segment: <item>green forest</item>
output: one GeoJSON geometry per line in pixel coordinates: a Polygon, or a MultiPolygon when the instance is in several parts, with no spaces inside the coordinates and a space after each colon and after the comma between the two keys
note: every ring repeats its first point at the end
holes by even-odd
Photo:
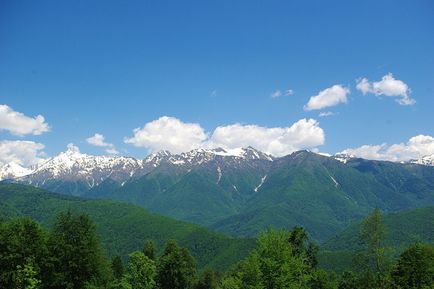
{"type": "Polygon", "coordinates": [[[254,247],[245,258],[223,271],[219,271],[206,267],[200,266],[187,248],[179,245],[174,239],[167,240],[163,248],[158,248],[156,240],[142,240],[142,250],[129,252],[127,259],[120,256],[108,257],[104,251],[94,222],[88,214],[68,211],[59,213],[50,229],[46,229],[30,217],[18,217],[1,221],[0,226],[0,288],[33,289],[58,288],[79,289],[83,288],[180,289],[194,289],[217,288],[226,289],[247,288],[251,289],[292,288],[373,288],[434,288],[434,249],[432,245],[417,242],[405,247],[400,254],[395,256],[384,243],[387,229],[380,211],[376,209],[362,221],[358,235],[359,247],[354,253],[353,264],[341,273],[321,269],[318,265],[318,255],[319,247],[309,239],[307,232],[301,227],[295,227],[291,230],[268,229],[260,234],[254,247]]]}

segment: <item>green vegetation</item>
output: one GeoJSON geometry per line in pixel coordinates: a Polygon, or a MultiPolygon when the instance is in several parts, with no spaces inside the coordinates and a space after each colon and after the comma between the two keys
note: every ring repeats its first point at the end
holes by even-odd
{"type": "Polygon", "coordinates": [[[193,256],[197,261],[200,268],[206,266],[216,269],[224,269],[246,256],[256,243],[251,239],[239,239],[228,237],[199,226],[150,213],[140,207],[129,204],[105,200],[89,200],[47,192],[34,187],[12,184],[0,184],[0,218],[9,219],[15,216],[27,216],[39,221],[44,227],[53,228],[56,215],[69,210],[75,213],[86,213],[95,223],[97,232],[101,239],[105,251],[111,256],[121,256],[125,261],[129,253],[143,248],[145,239],[154,240],[156,247],[162,249],[165,242],[170,239],[174,239],[181,245],[188,248],[193,256]]]}
{"type": "Polygon", "coordinates": [[[424,244],[416,243],[404,251],[401,255],[395,267],[392,272],[392,277],[400,288],[427,288],[434,283],[434,247],[424,244]]]}
{"type": "Polygon", "coordinates": [[[355,289],[434,288],[434,247],[428,244],[416,243],[409,246],[396,258],[387,253],[387,248],[384,244],[386,228],[380,210],[376,209],[362,223],[358,236],[361,249],[357,251],[354,266],[339,275],[319,268],[317,260],[318,247],[309,240],[307,233],[302,227],[295,227],[292,231],[269,229],[259,235],[255,249],[251,250],[247,257],[235,264],[225,272],[219,272],[208,269],[198,274],[196,261],[187,248],[181,246],[174,240],[168,240],[162,253],[156,253],[155,244],[150,240],[145,240],[143,250],[129,253],[126,269],[120,256],[114,257],[111,262],[103,252],[94,223],[87,214],[79,214],[68,211],[59,214],[53,224],[52,228],[48,231],[30,218],[16,218],[9,221],[0,222],[0,288],[53,289],[61,288],[82,289],[239,289],[245,288],[254,289],[341,289],[350,288],[355,289]]]}
{"type": "Polygon", "coordinates": [[[353,288],[357,289],[430,288],[434,285],[434,247],[428,243],[433,243],[434,207],[424,208],[383,216],[379,209],[374,209],[371,214],[362,221],[353,224],[319,248],[302,227],[294,227],[289,231],[285,229],[269,229],[261,233],[256,242],[250,239],[233,239],[198,226],[152,214],[137,206],[106,200],[88,200],[50,193],[33,187],[9,184],[0,184],[0,279],[0,288],[68,288],[75,289],[88,288],[127,289],[144,288],[155,289],[178,288],[204,289],[243,288],[325,288],[336,289],[353,288]]]}
{"type": "MultiPolygon", "coordinates": [[[[388,254],[396,257],[409,246],[418,242],[434,244],[434,207],[426,207],[398,213],[387,214],[383,218],[383,223],[385,227],[385,234],[383,244],[387,249],[388,254]]],[[[333,270],[337,272],[342,272],[347,268],[351,266],[356,252],[362,250],[362,245],[359,236],[363,222],[355,222],[343,231],[326,242],[322,244],[319,254],[319,263],[322,268],[333,270]]]]}
{"type": "MultiPolygon", "coordinates": [[[[389,247],[405,247],[416,242],[423,242],[434,243],[434,207],[427,207],[396,213],[386,214],[383,219],[383,222],[386,228],[386,233],[384,241],[385,245],[389,247]]],[[[343,231],[323,244],[323,248],[327,250],[352,250],[352,251],[360,249],[360,242],[358,242],[358,233],[361,229],[362,222],[355,222],[343,231]]]]}

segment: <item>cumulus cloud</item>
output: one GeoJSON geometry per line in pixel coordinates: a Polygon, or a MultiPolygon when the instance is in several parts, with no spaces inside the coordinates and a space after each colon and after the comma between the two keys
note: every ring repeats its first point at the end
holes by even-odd
{"type": "Polygon", "coordinates": [[[149,151],[154,152],[161,150],[168,150],[174,153],[178,153],[187,151],[201,147],[203,143],[208,137],[204,129],[198,123],[185,123],[174,117],[163,116],[158,119],[145,124],[144,127],[134,129],[132,137],[123,139],[125,143],[135,145],[133,146],[147,148],[149,151]]]}
{"type": "Polygon", "coordinates": [[[350,154],[359,157],[369,159],[379,160],[398,161],[407,161],[413,159],[418,159],[424,156],[430,155],[434,155],[434,137],[426,135],[418,135],[409,139],[406,143],[402,143],[389,145],[385,144],[385,143],[377,145],[364,145],[360,147],[352,149],[347,149],[341,152],[343,153],[350,154]]]}
{"type": "Polygon", "coordinates": [[[318,93],[320,94],[310,97],[308,103],[304,106],[304,110],[310,111],[311,110],[316,110],[334,106],[338,105],[340,103],[347,103],[347,95],[350,93],[349,89],[341,85],[334,85],[331,87],[323,90],[318,93]]]}
{"type": "Polygon", "coordinates": [[[400,80],[395,79],[392,73],[388,73],[387,75],[383,76],[381,80],[376,82],[371,82],[366,78],[361,78],[356,81],[357,83],[356,88],[360,91],[365,95],[369,93],[374,94],[377,96],[382,96],[397,97],[396,101],[401,105],[412,105],[416,103],[416,101],[410,97],[411,90],[406,83],[400,80]]]}
{"type": "Polygon", "coordinates": [[[313,148],[323,144],[325,139],[325,135],[323,130],[315,119],[302,119],[288,127],[278,127],[270,128],[253,125],[232,124],[232,125],[216,127],[209,141],[208,145],[214,147],[221,147],[229,149],[240,147],[252,146],[264,152],[277,156],[282,156],[301,149],[313,148]]]}
{"type": "Polygon", "coordinates": [[[15,135],[21,136],[29,134],[39,135],[50,130],[49,126],[42,115],[38,115],[33,118],[25,115],[22,113],[15,111],[7,105],[2,104],[4,105],[0,105],[0,131],[5,130],[15,135]]]}
{"type": "Polygon", "coordinates": [[[105,151],[109,154],[117,154],[119,153],[115,148],[113,144],[105,142],[105,138],[102,134],[96,133],[91,137],[87,138],[86,141],[90,144],[94,146],[102,147],[106,148],[105,151]]]}
{"type": "Polygon", "coordinates": [[[269,128],[256,125],[246,125],[237,123],[229,125],[217,127],[212,133],[207,133],[199,124],[193,123],[185,123],[176,118],[165,116],[145,124],[143,128],[135,128],[133,137],[129,138],[125,138],[124,142],[139,147],[143,147],[152,152],[163,150],[168,150],[174,153],[184,152],[198,148],[214,148],[221,147],[227,149],[252,146],[264,152],[277,156],[282,156],[297,150],[314,148],[324,143],[325,137],[324,131],[316,120],[312,119],[302,119],[287,127],[275,127],[269,128]]]}
{"type": "Polygon", "coordinates": [[[14,162],[23,166],[28,167],[40,163],[44,160],[45,154],[42,150],[44,149],[44,144],[38,143],[31,141],[23,141],[19,140],[15,141],[5,140],[0,142],[0,165],[4,165],[11,162],[14,162]]]}

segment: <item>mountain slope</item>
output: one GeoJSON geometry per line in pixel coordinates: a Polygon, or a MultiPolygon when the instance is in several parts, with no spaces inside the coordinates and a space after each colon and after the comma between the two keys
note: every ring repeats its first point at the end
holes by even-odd
{"type": "Polygon", "coordinates": [[[253,154],[240,157],[215,154],[209,154],[199,158],[206,161],[197,161],[193,164],[181,165],[171,162],[163,162],[151,172],[140,178],[130,180],[116,190],[94,193],[93,189],[84,195],[87,197],[107,198],[126,201],[141,205],[153,211],[176,218],[201,224],[209,225],[226,216],[236,214],[248,200],[256,193],[255,189],[261,182],[271,162],[266,156],[262,156],[252,149],[247,149],[243,152],[253,154]]]}
{"type": "Polygon", "coordinates": [[[141,177],[130,179],[122,184],[110,182],[89,190],[84,196],[94,198],[107,198],[125,201],[140,205],[152,211],[176,218],[208,226],[216,230],[236,236],[244,236],[251,237],[270,226],[291,228],[295,225],[305,226],[314,239],[320,242],[324,241],[347,226],[350,222],[362,218],[376,206],[387,212],[395,212],[427,205],[434,204],[434,167],[418,165],[366,160],[349,157],[328,157],[305,151],[300,151],[281,158],[271,159],[259,155],[255,149],[244,149],[244,154],[250,153],[250,157],[221,155],[217,152],[203,151],[199,150],[179,155],[172,155],[166,152],[150,156],[147,162],[151,161],[156,165],[153,170],[141,177]]]}
{"type": "Polygon", "coordinates": [[[434,180],[432,176],[434,168],[414,165],[404,165],[392,163],[367,161],[362,165],[360,160],[352,160],[346,163],[327,157],[304,151],[300,151],[274,161],[268,173],[267,178],[255,196],[250,200],[239,214],[231,216],[212,225],[213,229],[240,236],[253,236],[269,225],[290,228],[294,225],[302,225],[311,233],[313,238],[319,241],[324,241],[351,222],[368,214],[372,208],[378,207],[387,212],[398,211],[434,203],[434,180]],[[366,166],[376,167],[367,170],[366,166]]]}
{"type": "Polygon", "coordinates": [[[75,212],[81,212],[89,214],[96,224],[97,230],[101,237],[103,245],[110,255],[120,254],[124,256],[132,251],[141,249],[145,239],[153,239],[158,242],[160,249],[168,239],[176,239],[181,245],[189,248],[201,267],[207,265],[219,269],[223,269],[244,257],[254,245],[254,240],[230,238],[193,224],[186,223],[150,213],[139,207],[129,204],[105,200],[88,200],[52,193],[29,186],[10,184],[0,184],[0,208],[8,208],[3,217],[12,217],[18,215],[31,217],[49,227],[58,213],[69,209],[75,212]]]}

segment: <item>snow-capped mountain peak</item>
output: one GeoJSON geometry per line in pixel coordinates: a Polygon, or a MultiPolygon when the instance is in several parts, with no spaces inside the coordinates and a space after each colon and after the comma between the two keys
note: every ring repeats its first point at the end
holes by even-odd
{"type": "Polygon", "coordinates": [[[244,151],[242,155],[242,157],[246,158],[247,159],[262,159],[270,161],[273,161],[273,157],[270,155],[260,151],[250,146],[248,147],[243,149],[244,151]]]}
{"type": "Polygon", "coordinates": [[[157,165],[164,161],[177,165],[199,165],[210,161],[216,158],[229,158],[241,160],[264,160],[271,161],[273,160],[272,156],[259,151],[251,147],[245,148],[225,149],[220,147],[209,149],[201,148],[178,154],[171,154],[168,152],[163,151],[156,154],[151,155],[145,159],[145,163],[152,163],[155,165],[157,165]]]}
{"type": "Polygon", "coordinates": [[[9,162],[0,168],[0,180],[11,179],[28,175],[32,173],[32,169],[25,168],[18,164],[14,162],[9,162]]]}
{"type": "Polygon", "coordinates": [[[149,155],[144,159],[143,163],[155,167],[159,166],[163,161],[168,161],[169,159],[172,155],[169,151],[165,150],[163,150],[149,155]]]}
{"type": "Polygon", "coordinates": [[[45,183],[46,181],[60,179],[70,181],[84,181],[90,187],[97,185],[109,177],[114,180],[119,181],[124,181],[134,176],[143,174],[143,162],[130,157],[116,156],[94,156],[81,153],[76,146],[69,144],[67,150],[58,154],[58,155],[48,159],[29,174],[21,177],[17,176],[18,181],[31,184],[38,185],[45,183]]]}
{"type": "Polygon", "coordinates": [[[43,163],[38,166],[34,172],[34,173],[43,171],[48,170],[52,171],[55,176],[59,174],[63,171],[72,169],[73,166],[83,160],[83,161],[89,157],[88,155],[80,153],[79,148],[69,143],[66,152],[62,152],[56,156],[48,159],[43,163]]]}
{"type": "Polygon", "coordinates": [[[342,153],[338,153],[334,155],[333,158],[343,163],[346,163],[351,159],[355,158],[355,156],[350,154],[342,153]]]}
{"type": "Polygon", "coordinates": [[[163,163],[169,163],[175,165],[186,165],[190,166],[197,165],[208,162],[218,157],[224,157],[235,158],[241,160],[258,160],[260,159],[269,161],[273,160],[272,156],[259,151],[251,147],[245,148],[226,149],[218,147],[210,149],[200,148],[178,154],[173,154],[168,151],[161,151],[150,155],[144,159],[144,164],[156,167],[163,163]]]}
{"type": "Polygon", "coordinates": [[[432,155],[427,155],[418,159],[410,160],[409,163],[411,163],[423,165],[430,166],[434,166],[434,154],[430,154],[432,155]]]}

